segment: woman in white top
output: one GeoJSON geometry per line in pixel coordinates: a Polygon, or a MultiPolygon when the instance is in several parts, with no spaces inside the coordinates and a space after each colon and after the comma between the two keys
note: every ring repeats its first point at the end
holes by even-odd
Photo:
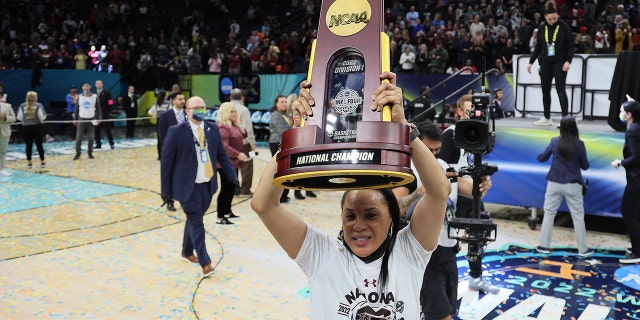
{"type": "MultiPolygon", "coordinates": [[[[251,204],[267,228],[289,256],[296,261],[309,280],[312,319],[326,319],[342,317],[350,319],[375,317],[389,319],[420,319],[419,293],[424,269],[437,245],[449,193],[451,189],[447,178],[433,155],[417,137],[418,132],[414,127],[411,134],[412,159],[425,188],[425,195],[417,204],[412,220],[408,227],[400,230],[400,214],[396,199],[389,189],[371,189],[351,190],[344,193],[342,200],[342,229],[339,236],[324,234],[305,223],[299,216],[280,204],[279,199],[284,189],[272,185],[272,181],[277,168],[276,154],[267,166],[254,193],[251,204]]],[[[392,73],[383,73],[379,78],[390,82],[384,82],[375,90],[371,110],[380,112],[385,105],[391,105],[393,122],[409,125],[404,116],[402,90],[396,86],[396,76],[392,73]]],[[[302,81],[298,100],[293,105],[294,126],[299,126],[301,118],[313,115],[314,100],[306,90],[312,86],[308,81],[302,81]]]]}

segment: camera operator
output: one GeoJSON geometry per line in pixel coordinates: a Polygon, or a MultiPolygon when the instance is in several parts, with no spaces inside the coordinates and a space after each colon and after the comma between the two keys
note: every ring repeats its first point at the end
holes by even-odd
{"type": "MultiPolygon", "coordinates": [[[[456,255],[460,249],[457,239],[450,239],[448,223],[455,215],[455,204],[458,193],[472,198],[473,183],[470,179],[457,179],[457,172],[449,170],[451,166],[441,159],[437,160],[449,178],[451,189],[447,209],[438,240],[438,245],[425,271],[420,294],[420,302],[425,319],[449,319],[456,314],[458,273],[456,255]]],[[[441,132],[438,126],[432,122],[427,120],[416,125],[420,133],[418,137],[437,158],[442,145],[441,132]]],[[[402,211],[403,205],[408,205],[405,216],[406,221],[409,221],[418,199],[423,195],[424,188],[416,176],[417,189],[409,195],[397,199],[402,211]]],[[[478,186],[483,197],[491,186],[490,176],[482,176],[482,183],[478,186]]],[[[404,187],[393,188],[394,193],[397,197],[396,190],[404,187]]]]}
{"type": "MultiPolygon", "coordinates": [[[[442,134],[442,147],[438,158],[443,160],[459,171],[461,167],[468,164],[466,155],[464,150],[457,148],[454,141],[455,124],[448,127],[442,134]]],[[[482,255],[474,261],[469,261],[469,274],[471,278],[469,282],[469,289],[495,294],[498,293],[499,289],[483,280],[482,275],[482,255]]],[[[473,109],[472,100],[472,95],[465,95],[458,99],[455,108],[455,118],[456,122],[469,119],[473,109]]],[[[471,198],[458,194],[456,206],[456,216],[460,218],[467,218],[471,217],[473,202],[471,198]]],[[[484,209],[482,204],[481,211],[484,209]]],[[[458,178],[461,180],[466,178],[458,178]]]]}

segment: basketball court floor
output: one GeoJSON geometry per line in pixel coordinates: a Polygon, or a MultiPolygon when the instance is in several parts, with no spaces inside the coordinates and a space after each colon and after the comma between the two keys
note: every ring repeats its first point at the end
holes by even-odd
{"type": "MultiPolygon", "coordinates": [[[[179,256],[185,217],[179,207],[177,212],[169,212],[160,207],[159,165],[154,139],[117,140],[115,150],[96,150],[94,160],[87,159],[85,152],[80,160],[72,161],[74,152],[72,142],[55,142],[46,144],[47,168],[40,171],[38,159],[34,156],[34,169],[27,170],[21,145],[11,145],[8,167],[14,176],[0,179],[0,319],[309,319],[309,293],[306,280],[296,264],[286,256],[251,209],[247,198],[234,198],[233,212],[240,216],[233,225],[216,225],[215,198],[205,218],[207,248],[215,266],[215,273],[209,278],[201,279],[201,267],[184,262],[179,256]]],[[[459,256],[459,319],[638,319],[640,312],[640,267],[622,266],[617,262],[629,244],[625,235],[588,231],[588,244],[597,251],[592,257],[578,258],[572,228],[555,227],[553,238],[554,252],[545,256],[532,250],[538,245],[539,230],[531,230],[525,221],[505,218],[519,209],[488,204],[489,209],[506,219],[493,219],[498,225],[497,241],[490,244],[484,258],[486,279],[502,288],[497,295],[484,295],[467,289],[468,276],[464,249],[459,256]]],[[[293,199],[286,205],[316,228],[337,235],[340,228],[339,207],[340,191],[318,192],[318,198],[293,199]]],[[[269,158],[268,148],[260,148],[258,157],[254,162],[254,187],[269,158]]]]}

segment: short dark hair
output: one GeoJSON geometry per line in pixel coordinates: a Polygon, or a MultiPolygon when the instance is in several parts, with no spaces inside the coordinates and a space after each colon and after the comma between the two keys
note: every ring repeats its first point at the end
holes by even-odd
{"type": "Polygon", "coordinates": [[[419,136],[420,139],[426,138],[432,141],[441,141],[441,130],[436,124],[429,120],[425,120],[425,121],[415,124],[420,133],[419,136]]]}
{"type": "Polygon", "coordinates": [[[184,95],[184,93],[180,92],[173,92],[166,98],[171,101],[175,99],[178,95],[184,95]]]}
{"type": "Polygon", "coordinates": [[[631,114],[634,119],[634,123],[640,121],[640,104],[636,101],[629,101],[624,103],[623,104],[623,109],[627,112],[631,114]]]}

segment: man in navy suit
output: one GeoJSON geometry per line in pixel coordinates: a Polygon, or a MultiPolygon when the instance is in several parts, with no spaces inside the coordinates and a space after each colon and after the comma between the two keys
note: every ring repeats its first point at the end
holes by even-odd
{"type": "MultiPolygon", "coordinates": [[[[168,131],[171,126],[185,122],[184,114],[185,98],[183,92],[174,92],[168,97],[173,107],[171,110],[174,112],[163,112],[159,118],[157,123],[158,137],[159,143],[161,147],[164,141],[168,131]]],[[[174,202],[174,200],[167,201],[167,210],[172,211],[176,211],[174,202]]]]}
{"type": "Polygon", "coordinates": [[[233,186],[239,186],[235,169],[231,163],[225,151],[218,128],[215,124],[208,123],[203,119],[206,115],[206,105],[202,98],[194,96],[187,101],[185,111],[187,121],[169,128],[162,147],[161,162],[161,192],[162,200],[166,202],[174,199],[179,201],[187,217],[184,232],[182,247],[182,257],[192,263],[199,263],[203,271],[203,277],[207,277],[214,272],[205,244],[205,230],[203,222],[204,213],[208,210],[213,196],[218,187],[216,175],[216,161],[221,167],[225,176],[230,178],[233,186]],[[194,249],[198,257],[193,254],[194,249]]]}

